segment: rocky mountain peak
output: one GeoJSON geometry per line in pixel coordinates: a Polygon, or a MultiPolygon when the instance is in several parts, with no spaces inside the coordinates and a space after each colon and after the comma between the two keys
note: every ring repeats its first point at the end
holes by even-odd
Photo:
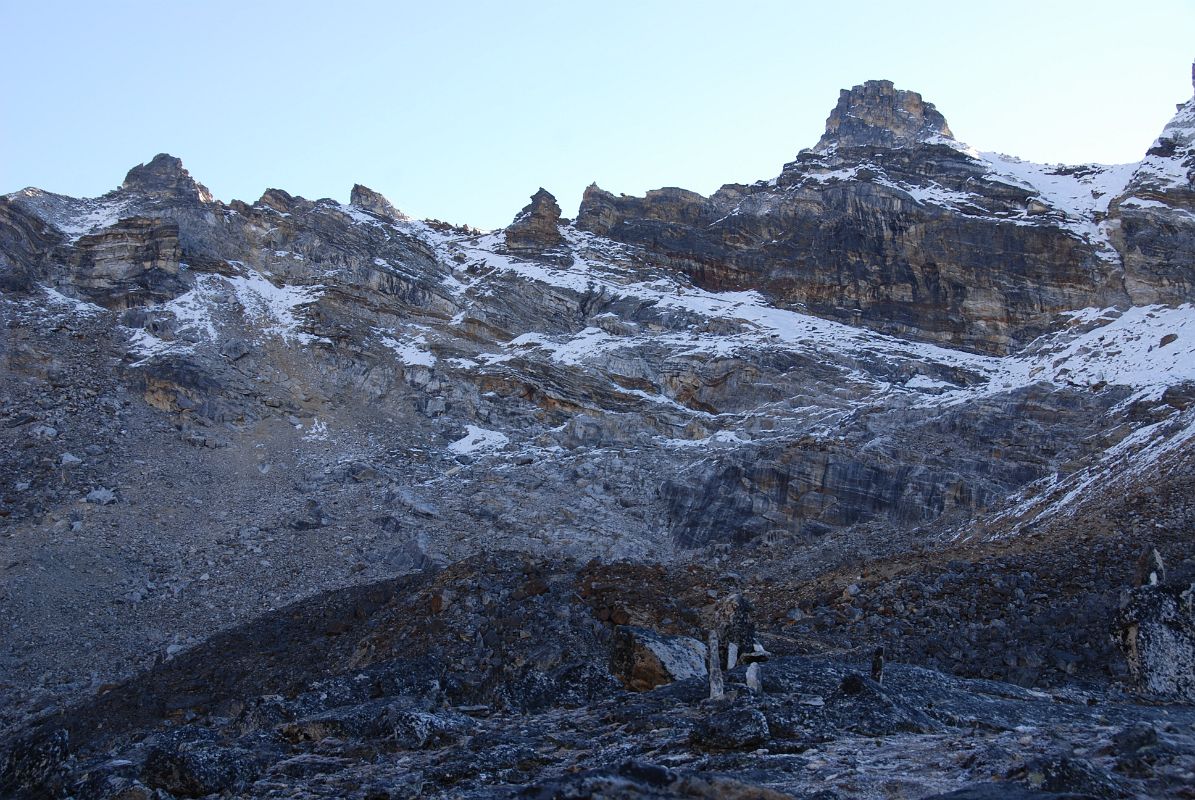
{"type": "Polygon", "coordinates": [[[521,210],[506,230],[506,243],[508,248],[515,251],[537,252],[557,247],[564,242],[558,226],[561,218],[561,209],[554,196],[541,187],[531,198],[531,202],[521,210]]]}
{"type": "Polygon", "coordinates": [[[408,216],[398,209],[380,193],[360,184],[354,184],[351,191],[350,203],[364,210],[392,220],[408,220],[408,216]]]}
{"type": "Polygon", "coordinates": [[[871,80],[847,90],[841,90],[837,106],[831,111],[826,123],[826,131],[813,149],[818,152],[830,152],[840,147],[874,146],[893,148],[927,141],[937,137],[954,138],[945,119],[932,103],[925,102],[919,93],[895,88],[890,80],[871,80]]]}
{"type": "Polygon", "coordinates": [[[195,181],[183,165],[181,159],[165,153],[160,153],[147,163],[138,165],[129,170],[120,188],[162,198],[171,197],[180,197],[193,198],[205,203],[213,202],[213,197],[207,187],[195,181]]]}

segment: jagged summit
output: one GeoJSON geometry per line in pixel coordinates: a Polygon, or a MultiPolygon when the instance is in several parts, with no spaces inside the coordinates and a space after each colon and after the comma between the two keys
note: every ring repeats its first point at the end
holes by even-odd
{"type": "Polygon", "coordinates": [[[123,190],[158,196],[163,198],[183,196],[196,198],[201,202],[208,203],[213,202],[213,197],[207,187],[195,181],[183,165],[181,159],[165,153],[160,153],[147,163],[138,165],[129,170],[121,187],[123,190]]]}
{"type": "Polygon", "coordinates": [[[561,209],[554,196],[541,187],[531,198],[531,202],[521,210],[506,230],[506,243],[508,248],[514,251],[538,252],[560,246],[564,241],[559,229],[561,209]]]}
{"type": "Polygon", "coordinates": [[[898,147],[931,140],[937,137],[954,138],[945,119],[932,103],[926,103],[918,92],[896,89],[890,80],[871,80],[847,90],[841,90],[837,105],[828,116],[825,132],[813,150],[822,153],[830,152],[838,148],[863,146],[898,147]]]}
{"type": "Polygon", "coordinates": [[[398,209],[383,195],[361,184],[354,184],[351,191],[350,200],[351,204],[366,211],[376,214],[385,218],[396,220],[409,220],[408,216],[398,209]]]}

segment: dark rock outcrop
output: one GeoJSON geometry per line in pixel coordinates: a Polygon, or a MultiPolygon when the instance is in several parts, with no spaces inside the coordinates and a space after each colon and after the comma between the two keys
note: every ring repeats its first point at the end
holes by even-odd
{"type": "Polygon", "coordinates": [[[514,253],[542,255],[547,252],[559,247],[565,242],[560,230],[561,209],[554,196],[541,187],[531,198],[531,202],[525,206],[506,229],[505,238],[507,249],[514,253]]]}
{"type": "Polygon", "coordinates": [[[574,574],[550,571],[540,578],[558,598],[551,606],[528,603],[526,578],[499,556],[453,566],[443,573],[332,593],[282,609],[240,630],[230,631],[136,679],[17,733],[0,762],[0,786],[13,797],[111,797],[149,787],[182,798],[224,793],[253,798],[317,790],[329,796],[435,797],[781,798],[821,791],[882,791],[899,769],[904,795],[917,797],[984,777],[1005,776],[1012,797],[1036,797],[1031,791],[1072,792],[1095,796],[1174,796],[1195,753],[1191,708],[1171,708],[1165,738],[1145,722],[1157,713],[1110,692],[1085,693],[1094,703],[990,681],[972,681],[896,663],[883,687],[858,674],[851,659],[786,656],[767,662],[761,695],[744,694],[744,669],[730,670],[725,698],[706,701],[704,677],[695,677],[649,692],[627,692],[605,683],[582,703],[573,693],[548,693],[539,707],[501,713],[500,698],[543,686],[547,672],[533,678],[525,668],[543,660],[545,648],[567,644],[595,677],[602,673],[602,648],[581,645],[591,639],[585,619],[559,613],[579,599],[574,574]],[[515,636],[506,652],[487,655],[491,631],[508,629],[512,611],[536,631],[535,638],[515,636]],[[484,680],[455,664],[505,657],[524,665],[484,680]],[[431,596],[457,595],[452,605],[419,612],[431,596]],[[394,645],[411,657],[388,661],[394,645]],[[1114,780],[1106,771],[1109,764],[1125,767],[1114,780]],[[1093,761],[1073,755],[1081,747],[1093,761]]]}
{"type": "Polygon", "coordinates": [[[0,290],[10,292],[30,290],[36,279],[44,277],[52,268],[54,248],[62,242],[60,234],[14,197],[0,197],[0,290]]]}
{"type": "Polygon", "coordinates": [[[203,185],[195,181],[184,167],[180,158],[168,154],[162,153],[154,157],[150,162],[136,166],[129,170],[121,186],[122,190],[161,200],[187,200],[209,203],[213,202],[213,198],[209,190],[203,185]]]}
{"type": "Polygon", "coordinates": [[[395,207],[382,194],[360,184],[354,184],[351,191],[350,200],[351,204],[387,219],[400,221],[409,219],[406,215],[395,207]]]}
{"type": "Polygon", "coordinates": [[[918,92],[895,89],[891,81],[873,80],[841,92],[838,103],[827,119],[825,133],[813,149],[818,152],[829,152],[839,147],[897,147],[931,141],[938,137],[953,138],[945,119],[932,103],[926,103],[918,92]]]}
{"type": "Polygon", "coordinates": [[[1188,302],[1195,291],[1195,137],[1195,102],[1195,97],[1180,105],[1176,114],[1165,127],[1131,178],[1122,196],[1113,201],[1109,210],[1109,225],[1112,241],[1123,255],[1126,286],[1134,304],[1188,302]]]}
{"type": "Polygon", "coordinates": [[[193,742],[184,740],[149,748],[140,776],[147,786],[164,790],[178,797],[199,797],[242,789],[260,773],[261,769],[251,751],[241,748],[222,746],[210,741],[193,742]]]}
{"type": "Polygon", "coordinates": [[[1185,587],[1178,585],[1151,584],[1131,589],[1124,600],[1119,617],[1122,644],[1131,674],[1140,689],[1158,695],[1182,698],[1188,702],[1195,702],[1195,584],[1185,587]]]}
{"type": "Polygon", "coordinates": [[[780,305],[890,332],[986,352],[1004,352],[1041,334],[1057,311],[1094,305],[1107,306],[1128,300],[1117,264],[1110,262],[1110,249],[1061,223],[1062,215],[1030,218],[1030,205],[1040,202],[1034,189],[1010,180],[993,178],[990,166],[954,143],[942,116],[916,93],[894,90],[888,82],[873,82],[844,93],[817,148],[804,151],[774,181],[727,185],[709,197],[674,188],[653,191],[641,198],[614,195],[591,185],[586,191],[577,217],[578,228],[644,247],[671,267],[683,271],[699,286],[713,290],[760,290],[780,305]]]}

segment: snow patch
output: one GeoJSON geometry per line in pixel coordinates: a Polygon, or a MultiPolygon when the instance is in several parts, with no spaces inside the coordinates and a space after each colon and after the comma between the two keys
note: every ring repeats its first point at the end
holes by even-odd
{"type": "Polygon", "coordinates": [[[462,438],[450,444],[448,450],[456,454],[461,455],[496,450],[505,447],[509,442],[509,437],[500,432],[489,430],[472,425],[466,425],[467,434],[462,438]]]}
{"type": "Polygon", "coordinates": [[[120,219],[129,215],[129,201],[125,199],[115,199],[113,200],[80,200],[85,206],[80,212],[68,218],[56,219],[52,222],[66,235],[72,244],[84,236],[115,225],[120,219]]]}
{"type": "Polygon", "coordinates": [[[303,441],[313,442],[314,441],[327,441],[329,437],[327,426],[322,420],[317,419],[312,421],[311,425],[307,432],[301,437],[303,441]]]}
{"type": "Polygon", "coordinates": [[[383,345],[394,351],[400,360],[405,364],[411,366],[420,366],[433,367],[437,361],[436,356],[426,349],[428,345],[425,335],[420,335],[406,342],[397,340],[389,336],[383,336],[380,340],[383,345]]]}
{"type": "Polygon", "coordinates": [[[310,344],[317,338],[300,330],[301,322],[298,313],[302,307],[316,302],[322,295],[323,285],[299,286],[276,286],[260,273],[252,269],[246,269],[244,274],[224,279],[231,286],[247,317],[261,325],[263,334],[277,336],[287,342],[294,340],[301,344],[310,344]]]}
{"type": "Polygon", "coordinates": [[[556,342],[543,334],[533,332],[520,335],[506,344],[506,348],[538,348],[546,350],[551,354],[552,360],[563,364],[574,365],[582,363],[588,358],[606,351],[610,345],[622,346],[626,343],[595,327],[588,327],[563,342],[556,342]]]}
{"type": "Polygon", "coordinates": [[[64,308],[70,313],[82,316],[90,316],[105,312],[103,308],[95,304],[67,296],[49,287],[42,287],[50,304],[64,308]]]}

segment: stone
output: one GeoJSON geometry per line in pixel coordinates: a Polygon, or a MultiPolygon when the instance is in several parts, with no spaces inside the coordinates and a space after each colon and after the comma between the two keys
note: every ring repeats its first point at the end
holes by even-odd
{"type": "Polygon", "coordinates": [[[321,502],[313,498],[309,498],[304,502],[302,511],[295,515],[288,524],[293,530],[310,530],[325,527],[332,521],[321,502]]]}
{"type": "Polygon", "coordinates": [[[1176,585],[1149,584],[1129,590],[1123,602],[1117,621],[1120,633],[1120,642],[1132,677],[1138,688],[1149,693],[1180,698],[1195,703],[1195,587],[1195,583],[1187,587],[1176,585]]]}
{"type": "Polygon", "coordinates": [[[64,729],[55,729],[44,735],[20,738],[8,744],[0,762],[0,791],[5,795],[56,796],[63,790],[67,775],[66,763],[70,752],[68,732],[64,729]]]}
{"type": "Polygon", "coordinates": [[[615,628],[610,663],[611,673],[629,690],[644,691],[679,680],[706,676],[706,648],[702,643],[689,637],[662,634],[637,626],[621,625],[615,628]]]}
{"type": "Polygon", "coordinates": [[[728,670],[737,664],[739,653],[745,650],[752,650],[755,643],[755,628],[753,618],[754,607],[742,594],[737,592],[728,595],[715,603],[708,615],[708,624],[718,635],[719,641],[727,647],[725,661],[728,670]]]}
{"type": "Polygon", "coordinates": [[[719,646],[719,637],[716,630],[709,630],[707,641],[707,667],[709,682],[709,699],[716,700],[724,696],[724,687],[719,646]]]}
{"type": "Polygon", "coordinates": [[[735,707],[712,714],[700,722],[693,732],[692,737],[693,741],[703,748],[711,750],[748,750],[757,748],[767,743],[770,736],[770,730],[766,716],[759,709],[748,707],[735,707]]]}
{"type": "Polygon", "coordinates": [[[748,690],[754,694],[758,694],[762,692],[762,683],[760,677],[760,666],[758,662],[752,662],[747,667],[745,680],[748,690]]]}
{"type": "Polygon", "coordinates": [[[1060,755],[1041,757],[1030,761],[1023,767],[1013,771],[1010,776],[1021,781],[1034,790],[1064,794],[1080,795],[1110,800],[1127,796],[1118,782],[1091,763],[1081,758],[1060,755]]]}
{"type": "Polygon", "coordinates": [[[57,437],[59,433],[57,429],[51,426],[42,424],[32,426],[29,430],[29,435],[35,439],[52,439],[57,437]]]}
{"type": "Polygon", "coordinates": [[[1144,721],[1122,729],[1112,736],[1112,742],[1117,753],[1128,755],[1134,754],[1143,749],[1157,746],[1159,742],[1158,732],[1154,726],[1144,721]]]}
{"type": "Polygon", "coordinates": [[[1028,788],[1007,782],[977,784],[953,791],[924,798],[923,800],[1091,800],[1091,795],[1082,794],[1046,792],[1028,788]]]}
{"type": "Polygon", "coordinates": [[[100,505],[109,505],[117,501],[117,496],[114,491],[105,487],[96,487],[89,492],[84,498],[85,502],[100,505]]]}
{"type": "Polygon", "coordinates": [[[242,339],[233,337],[226,340],[221,347],[220,351],[223,356],[231,361],[237,361],[246,356],[251,352],[251,348],[249,344],[242,339]]]}
{"type": "Polygon", "coordinates": [[[178,797],[202,797],[214,793],[235,791],[247,785],[260,773],[261,766],[250,752],[240,749],[200,744],[182,743],[174,745],[158,746],[150,749],[141,772],[141,780],[148,786],[165,790],[178,797]]]}
{"type": "Polygon", "coordinates": [[[63,453],[60,459],[60,465],[66,467],[79,465],[83,463],[80,458],[71,453],[67,452],[68,453],[63,453]]]}
{"type": "Polygon", "coordinates": [[[846,695],[856,695],[861,694],[866,691],[867,685],[862,675],[855,672],[851,672],[844,677],[841,682],[839,687],[841,692],[846,695]]]}

